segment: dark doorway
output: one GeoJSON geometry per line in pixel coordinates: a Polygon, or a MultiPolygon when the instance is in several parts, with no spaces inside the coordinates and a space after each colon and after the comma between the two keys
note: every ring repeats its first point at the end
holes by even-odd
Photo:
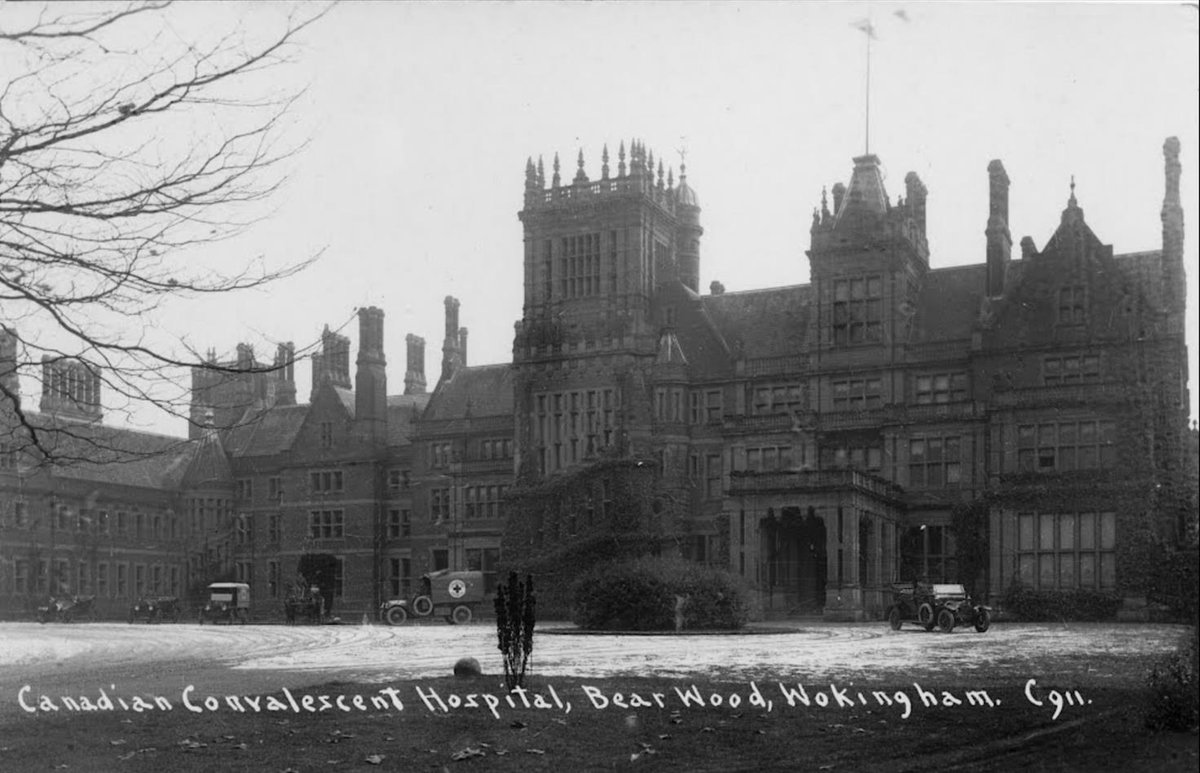
{"type": "Polygon", "coordinates": [[[789,599],[794,611],[801,614],[819,614],[824,609],[827,569],[826,534],[825,524],[810,506],[805,512],[799,508],[783,508],[778,516],[771,510],[763,521],[763,535],[767,541],[768,569],[767,584],[773,590],[782,590],[789,599]]]}
{"type": "Polygon", "coordinates": [[[302,576],[307,587],[317,586],[325,602],[324,608],[327,614],[332,613],[336,587],[338,580],[338,559],[332,554],[303,554],[300,559],[297,572],[302,576]]]}

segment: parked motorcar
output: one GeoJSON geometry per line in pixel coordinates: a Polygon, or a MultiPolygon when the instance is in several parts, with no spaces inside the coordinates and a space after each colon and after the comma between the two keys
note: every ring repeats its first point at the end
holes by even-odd
{"type": "Polygon", "coordinates": [[[972,625],[978,633],[987,632],[991,623],[991,608],[973,603],[962,584],[934,584],[913,582],[893,584],[893,602],[886,612],[886,617],[892,630],[899,630],[904,622],[915,622],[929,632],[935,627],[949,634],[957,625],[972,625]]]}
{"type": "Polygon", "coordinates": [[[96,621],[96,613],[94,607],[95,595],[83,596],[82,595],[50,597],[47,604],[38,607],[38,621],[43,624],[50,622],[64,622],[69,623],[77,620],[96,621]]]}
{"type": "Polygon", "coordinates": [[[213,583],[208,586],[209,600],[199,612],[199,623],[227,621],[230,625],[235,622],[244,624],[249,620],[250,600],[250,589],[247,583],[213,583]]]}
{"type": "Polygon", "coordinates": [[[403,624],[409,616],[424,617],[441,614],[451,624],[469,623],[484,600],[485,588],[483,572],[477,571],[462,571],[440,570],[422,576],[419,592],[413,599],[393,599],[385,601],[380,608],[380,615],[385,622],[394,626],[403,624]]]}
{"type": "Polygon", "coordinates": [[[173,596],[154,596],[140,598],[131,606],[128,619],[131,624],[137,620],[144,620],[148,622],[160,622],[167,620],[178,622],[181,612],[181,605],[179,599],[173,596]]]}

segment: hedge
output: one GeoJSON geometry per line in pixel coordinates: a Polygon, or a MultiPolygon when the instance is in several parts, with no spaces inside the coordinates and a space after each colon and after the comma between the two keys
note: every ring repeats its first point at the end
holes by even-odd
{"type": "Polygon", "coordinates": [[[1029,622],[1098,621],[1113,619],[1122,603],[1121,597],[1114,593],[1081,589],[1065,590],[1036,590],[1020,584],[1013,584],[1005,591],[1002,603],[1005,611],[1021,620],[1029,622]]]}
{"type": "Polygon", "coordinates": [[[582,575],[572,586],[572,619],[580,627],[591,630],[675,630],[676,604],[682,598],[683,630],[738,629],[746,623],[749,610],[746,591],[738,579],[726,571],[684,560],[645,557],[631,560],[602,564],[582,575]]]}

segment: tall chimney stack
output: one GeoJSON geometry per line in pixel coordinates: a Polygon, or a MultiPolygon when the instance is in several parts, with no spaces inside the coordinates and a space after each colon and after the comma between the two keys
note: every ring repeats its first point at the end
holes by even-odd
{"type": "Polygon", "coordinates": [[[459,301],[450,295],[444,299],[445,311],[445,333],[443,347],[443,355],[441,380],[448,380],[462,363],[458,322],[459,318],[459,301]]]}
{"type": "Polygon", "coordinates": [[[1186,303],[1186,281],[1184,275],[1183,253],[1184,239],[1184,215],[1181,203],[1180,189],[1181,165],[1179,158],[1180,143],[1177,137],[1168,137],[1163,144],[1165,189],[1161,214],[1162,226],[1162,272],[1167,302],[1173,312],[1183,313],[1186,303]]]}
{"type": "Polygon", "coordinates": [[[277,380],[276,391],[276,405],[289,406],[296,404],[296,387],[294,377],[295,346],[293,342],[287,342],[278,345],[274,363],[275,370],[275,376],[277,380]]]}
{"type": "Polygon", "coordinates": [[[426,393],[425,362],[425,338],[410,333],[406,336],[407,352],[407,366],[404,384],[404,395],[422,394],[426,393]]]}
{"type": "Polygon", "coordinates": [[[1010,181],[1000,160],[993,160],[988,164],[989,182],[989,215],[985,231],[986,239],[986,292],[988,297],[998,297],[1003,295],[1008,267],[1011,257],[1012,240],[1008,222],[1008,210],[1010,181]]]}
{"type": "Polygon", "coordinates": [[[387,396],[386,363],[383,346],[383,332],[384,312],[375,306],[359,309],[359,348],[356,362],[355,389],[355,420],[366,440],[380,442],[386,439],[387,396]]]}

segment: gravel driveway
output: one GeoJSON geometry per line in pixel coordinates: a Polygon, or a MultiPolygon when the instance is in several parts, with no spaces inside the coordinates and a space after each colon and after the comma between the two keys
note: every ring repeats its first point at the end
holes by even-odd
{"type": "MultiPolygon", "coordinates": [[[[1139,684],[1151,660],[1172,649],[1185,630],[1180,626],[1123,624],[997,624],[988,632],[926,633],[912,626],[895,633],[882,624],[795,623],[787,633],[729,636],[540,635],[536,638],[532,672],[544,677],[655,676],[669,677],[695,675],[738,681],[752,679],[857,680],[951,678],[958,684],[1066,680],[1073,686],[1139,684]]],[[[0,628],[0,712],[12,707],[16,690],[28,683],[38,690],[92,690],[112,684],[127,693],[173,690],[189,683],[204,684],[207,689],[244,692],[338,681],[398,681],[447,675],[457,657],[474,656],[493,674],[500,664],[492,625],[326,626],[231,626],[94,624],[48,625],[5,623],[0,628]]]]}

